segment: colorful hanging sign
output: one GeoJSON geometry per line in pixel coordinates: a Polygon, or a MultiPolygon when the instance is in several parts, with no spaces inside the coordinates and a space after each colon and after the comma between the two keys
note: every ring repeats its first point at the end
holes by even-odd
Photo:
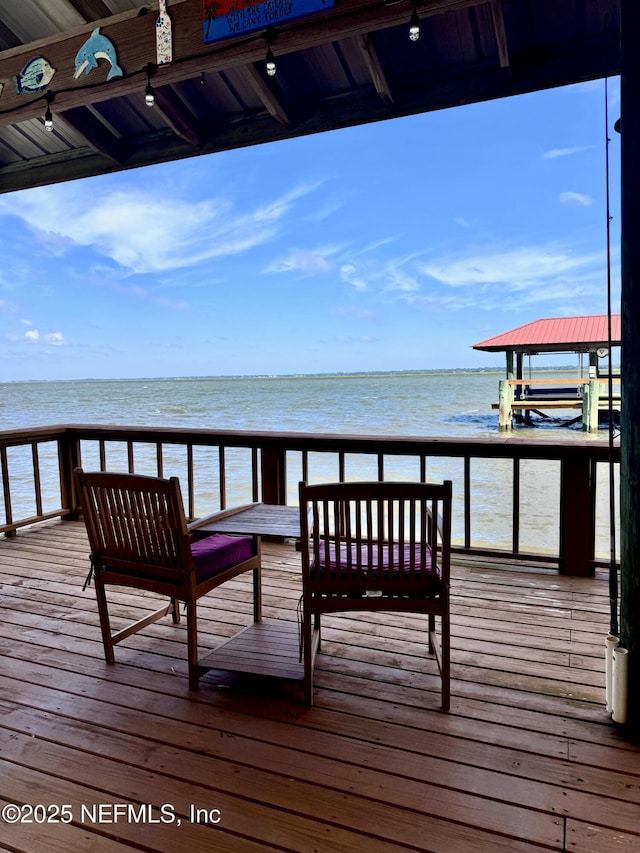
{"type": "Polygon", "coordinates": [[[209,43],[232,37],[241,36],[253,31],[267,29],[291,20],[335,7],[335,0],[203,0],[203,41],[209,43]]]}
{"type": "Polygon", "coordinates": [[[156,22],[156,56],[158,65],[167,64],[172,62],[172,24],[171,19],[167,12],[166,5],[166,0],[159,0],[159,15],[156,22]]]}

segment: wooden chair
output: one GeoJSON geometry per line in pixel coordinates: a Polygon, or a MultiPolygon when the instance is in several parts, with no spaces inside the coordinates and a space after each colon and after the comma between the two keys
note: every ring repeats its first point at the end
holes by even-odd
{"type": "Polygon", "coordinates": [[[261,561],[259,537],[215,534],[194,542],[193,532],[208,519],[187,526],[178,478],[165,479],[122,473],[87,473],[77,468],[75,474],[81,508],[87,530],[91,551],[91,569],[88,582],[93,574],[106,662],[114,663],[114,646],[129,636],[170,613],[175,624],[180,621],[179,602],[186,603],[188,673],[190,689],[197,690],[199,679],[209,668],[198,660],[196,600],[226,581],[246,571],[253,570],[253,599],[254,621],[261,620],[261,561]],[[169,597],[170,603],[112,635],[105,590],[107,584],[150,591],[169,597]]]}
{"type": "Polygon", "coordinates": [[[428,617],[428,652],[435,654],[441,678],[442,709],[448,711],[450,704],[450,639],[449,606],[451,506],[452,484],[446,481],[442,484],[395,482],[363,482],[311,485],[301,482],[299,488],[303,582],[301,656],[304,661],[304,699],[310,706],[313,701],[313,668],[320,645],[321,614],[348,611],[384,611],[425,613],[428,617]],[[441,644],[436,633],[436,616],[440,619],[441,644]]]}

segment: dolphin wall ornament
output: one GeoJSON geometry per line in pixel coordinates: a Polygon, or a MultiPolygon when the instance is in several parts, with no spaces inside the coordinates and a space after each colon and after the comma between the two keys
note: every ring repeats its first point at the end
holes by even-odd
{"type": "Polygon", "coordinates": [[[107,76],[107,80],[123,76],[123,72],[117,63],[117,57],[115,47],[111,41],[100,33],[100,27],[94,29],[90,36],[77,53],[75,60],[75,68],[74,79],[78,78],[83,71],[87,74],[98,67],[98,59],[105,59],[110,63],[111,67],[107,76]]]}

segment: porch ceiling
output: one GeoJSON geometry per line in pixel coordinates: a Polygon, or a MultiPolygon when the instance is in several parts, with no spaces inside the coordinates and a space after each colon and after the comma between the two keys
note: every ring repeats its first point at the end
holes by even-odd
{"type": "Polygon", "coordinates": [[[0,193],[156,163],[578,82],[619,73],[620,0],[423,0],[416,5],[421,21],[420,39],[413,44],[408,37],[411,0],[336,0],[334,7],[274,28],[272,46],[278,64],[275,77],[265,72],[266,30],[211,44],[203,44],[203,0],[168,0],[173,32],[173,63],[156,67],[155,31],[159,4],[152,0],[0,0],[0,193]],[[110,63],[102,58],[93,72],[74,78],[76,54],[99,22],[100,32],[114,44],[123,76],[106,81],[110,63]],[[35,57],[43,57],[56,71],[47,88],[17,95],[15,79],[35,57]],[[149,64],[156,101],[154,109],[146,108],[144,95],[149,64]],[[48,133],[43,126],[49,95],[55,128],[48,133]]]}

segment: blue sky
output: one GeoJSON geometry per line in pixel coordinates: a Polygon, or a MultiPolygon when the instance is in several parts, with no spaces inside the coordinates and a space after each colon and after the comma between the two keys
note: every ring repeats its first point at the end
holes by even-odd
{"type": "MultiPolygon", "coordinates": [[[[585,84],[422,115],[0,196],[0,380],[318,373],[503,366],[505,356],[473,351],[470,344],[538,318],[607,312],[604,80],[585,84]]],[[[612,266],[615,310],[619,304],[619,137],[611,128],[619,113],[618,80],[609,82],[612,266]]]]}

